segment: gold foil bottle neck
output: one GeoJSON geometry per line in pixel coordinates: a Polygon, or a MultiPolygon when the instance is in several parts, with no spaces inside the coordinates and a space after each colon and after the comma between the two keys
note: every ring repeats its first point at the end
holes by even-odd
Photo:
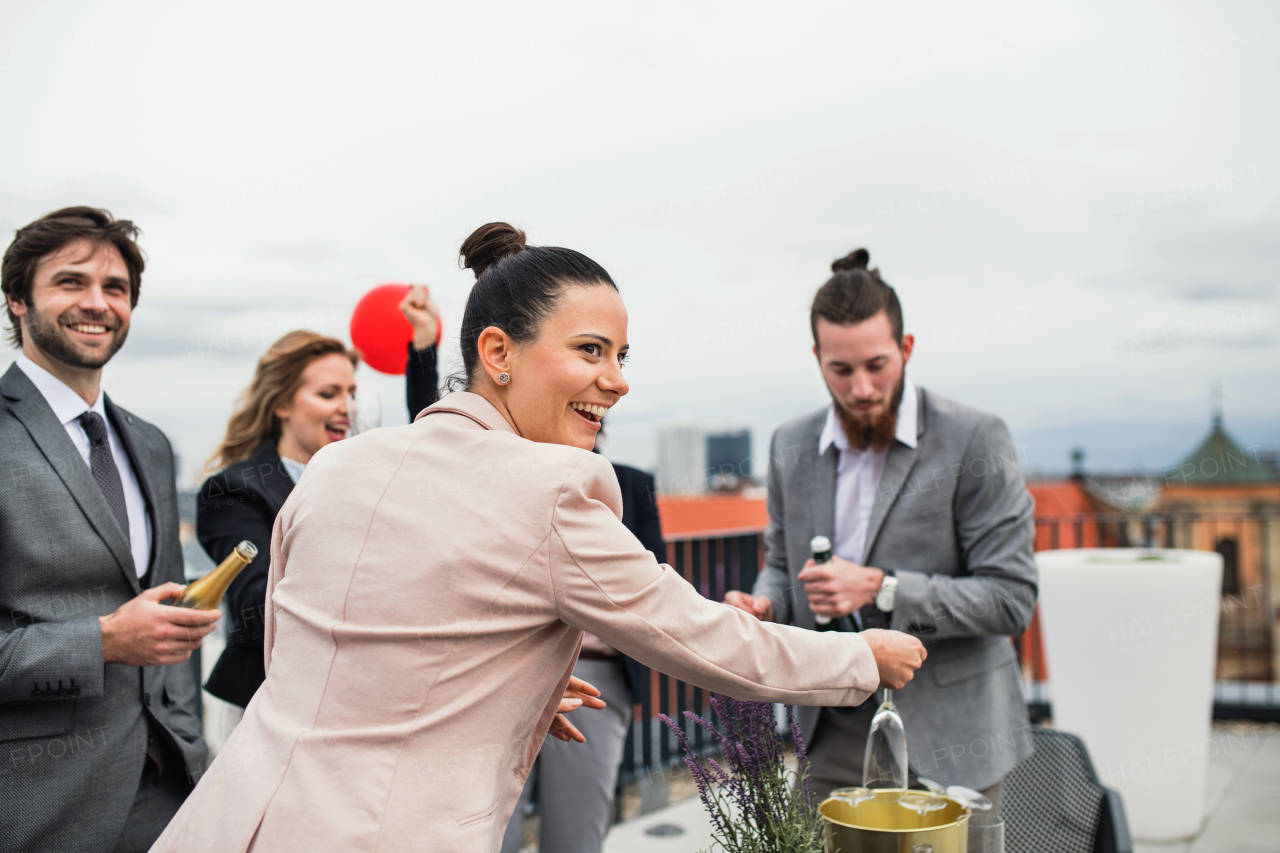
{"type": "Polygon", "coordinates": [[[194,609],[217,609],[232,581],[258,555],[258,548],[251,542],[243,539],[223,562],[212,571],[187,586],[176,605],[194,609]]]}

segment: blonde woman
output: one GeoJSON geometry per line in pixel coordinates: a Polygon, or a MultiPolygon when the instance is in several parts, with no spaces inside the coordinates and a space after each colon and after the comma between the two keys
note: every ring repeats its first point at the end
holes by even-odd
{"type": "Polygon", "coordinates": [[[211,694],[237,707],[228,717],[232,728],[264,678],[262,616],[269,563],[269,548],[274,519],[313,455],[322,447],[345,437],[350,422],[346,399],[356,391],[355,369],[359,358],[339,340],[308,331],[292,331],[275,342],[259,360],[253,379],[232,414],[225,437],[207,466],[222,469],[204,482],[198,500],[197,536],[203,548],[216,563],[226,557],[238,542],[247,539],[259,547],[258,557],[235,579],[226,596],[229,614],[227,646],[205,686],[211,694]]]}

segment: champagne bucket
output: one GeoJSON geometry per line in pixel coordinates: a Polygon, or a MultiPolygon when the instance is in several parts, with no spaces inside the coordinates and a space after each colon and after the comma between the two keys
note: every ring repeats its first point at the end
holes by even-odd
{"type": "Polygon", "coordinates": [[[825,841],[827,853],[912,853],[914,845],[927,844],[932,846],[934,853],[967,853],[969,810],[954,799],[942,796],[947,803],[946,807],[922,815],[897,803],[901,790],[887,790],[878,791],[875,799],[854,804],[830,797],[818,806],[825,823],[825,841]]]}

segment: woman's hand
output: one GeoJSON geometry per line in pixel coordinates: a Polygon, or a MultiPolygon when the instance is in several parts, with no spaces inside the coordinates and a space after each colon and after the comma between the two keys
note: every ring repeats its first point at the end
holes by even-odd
{"type": "Polygon", "coordinates": [[[606,703],[598,698],[601,692],[593,686],[577,677],[571,676],[552,722],[549,734],[565,742],[585,743],[586,739],[567,719],[564,715],[583,706],[599,709],[606,707],[606,703]]]}
{"type": "Polygon", "coordinates": [[[413,326],[413,348],[420,351],[435,345],[438,336],[439,320],[439,312],[426,285],[413,285],[398,306],[400,310],[413,326]]]}
{"type": "Polygon", "coordinates": [[[896,690],[903,688],[912,679],[915,672],[923,663],[927,657],[927,652],[919,639],[909,634],[894,630],[869,629],[856,634],[867,642],[875,658],[881,681],[880,686],[896,690]]]}
{"type": "Polygon", "coordinates": [[[741,609],[755,616],[762,621],[775,621],[772,601],[766,596],[754,596],[737,590],[727,592],[724,599],[724,603],[741,609]]]}

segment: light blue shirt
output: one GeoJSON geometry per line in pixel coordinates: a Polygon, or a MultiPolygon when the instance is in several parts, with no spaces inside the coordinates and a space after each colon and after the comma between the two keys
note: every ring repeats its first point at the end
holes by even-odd
{"type": "Polygon", "coordinates": [[[281,457],[281,461],[285,471],[294,483],[296,485],[299,481],[306,467],[305,463],[299,462],[290,458],[281,457]]]}

